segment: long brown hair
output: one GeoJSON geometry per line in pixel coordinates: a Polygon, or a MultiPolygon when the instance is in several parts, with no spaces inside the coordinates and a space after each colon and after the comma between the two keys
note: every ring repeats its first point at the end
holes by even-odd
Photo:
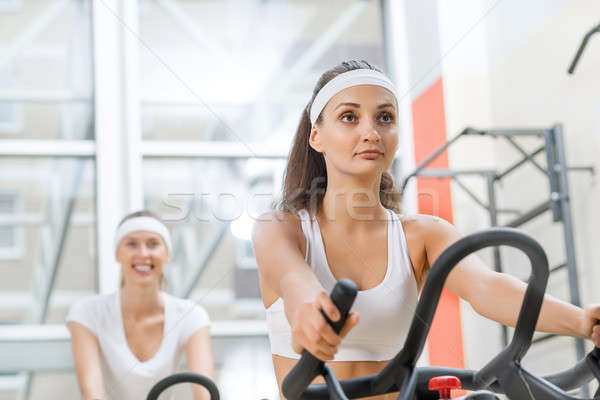
{"type": "MultiPolygon", "coordinates": [[[[330,80],[343,73],[357,69],[371,69],[381,72],[378,68],[363,60],[352,60],[343,62],[322,74],[313,91],[310,101],[303,111],[290,153],[288,157],[284,180],[283,197],[277,208],[285,212],[296,213],[301,209],[305,209],[310,213],[314,215],[320,210],[327,185],[327,174],[325,161],[323,155],[312,148],[309,144],[309,138],[311,130],[310,109],[316,95],[330,80]]],[[[384,171],[381,178],[379,195],[382,206],[400,214],[400,205],[401,195],[394,185],[393,178],[389,172],[384,171]]],[[[322,122],[322,113],[317,117],[317,122],[322,122]]]]}
{"type": "MultiPolygon", "coordinates": [[[[133,218],[142,217],[150,217],[155,219],[162,223],[162,221],[159,216],[152,212],[148,210],[139,210],[141,211],[136,211],[126,215],[119,223],[118,228],[124,223],[129,220],[133,218]]],[[[161,272],[160,281],[160,288],[166,286],[166,279],[163,272],[161,272]]],[[[120,287],[123,288],[124,286],[124,279],[125,278],[121,277],[120,287]]]]}

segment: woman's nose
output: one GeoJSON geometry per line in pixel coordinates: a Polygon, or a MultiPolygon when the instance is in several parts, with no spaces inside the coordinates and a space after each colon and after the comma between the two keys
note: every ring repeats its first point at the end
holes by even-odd
{"type": "Polygon", "coordinates": [[[142,244],[139,248],[139,251],[142,256],[145,256],[149,254],[149,250],[147,246],[142,244]]]}
{"type": "Polygon", "coordinates": [[[381,137],[375,127],[371,125],[366,127],[366,131],[363,135],[363,141],[368,142],[373,142],[375,143],[380,141],[381,137]]]}

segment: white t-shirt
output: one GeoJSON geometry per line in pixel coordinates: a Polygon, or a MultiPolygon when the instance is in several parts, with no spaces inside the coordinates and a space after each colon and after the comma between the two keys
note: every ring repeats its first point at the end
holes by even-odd
{"type": "Polygon", "coordinates": [[[163,378],[174,373],[184,352],[184,346],[193,333],[210,324],[208,314],[201,306],[189,300],[180,299],[163,292],[161,292],[165,308],[165,316],[163,338],[158,351],[151,359],[141,362],[131,351],[127,343],[123,323],[120,300],[120,291],[111,294],[94,296],[72,305],[66,318],[66,322],[77,322],[87,327],[98,339],[100,350],[106,400],[136,400],[145,399],[153,385],[163,378]]]}

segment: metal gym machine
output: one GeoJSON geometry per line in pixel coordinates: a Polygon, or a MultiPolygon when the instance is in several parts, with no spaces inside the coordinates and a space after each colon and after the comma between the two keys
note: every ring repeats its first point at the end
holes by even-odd
{"type": "MultiPolygon", "coordinates": [[[[594,174],[594,167],[567,167],[562,126],[558,124],[548,129],[480,130],[468,127],[459,134],[438,148],[402,181],[402,192],[412,177],[429,178],[449,178],[479,205],[489,212],[489,222],[492,227],[499,226],[498,217],[500,213],[515,212],[511,210],[502,210],[497,207],[497,197],[496,184],[523,165],[529,163],[542,173],[549,182],[548,199],[529,210],[520,214],[504,226],[518,228],[549,211],[552,213],[553,222],[562,224],[562,234],[565,245],[565,261],[551,268],[550,273],[567,268],[570,293],[570,303],[581,306],[580,296],[569,193],[567,171],[586,171],[594,174]],[[496,139],[501,138],[505,140],[524,157],[503,171],[487,170],[458,170],[430,169],[426,167],[454,143],[467,136],[488,136],[496,139]],[[487,181],[487,202],[481,199],[461,181],[461,176],[479,176],[487,181]],[[532,152],[527,151],[514,139],[518,137],[534,137],[540,139],[540,145],[532,152]],[[546,166],[542,166],[534,157],[543,152],[546,156],[546,166]]],[[[493,247],[493,261],[495,270],[502,273],[502,261],[499,247],[493,247]]],[[[577,360],[582,359],[585,355],[584,343],[582,339],[575,339],[577,360]]],[[[508,329],[503,325],[502,330],[503,346],[508,344],[508,329]]],[[[533,342],[540,342],[551,338],[556,335],[548,334],[536,338],[533,342]]]]}

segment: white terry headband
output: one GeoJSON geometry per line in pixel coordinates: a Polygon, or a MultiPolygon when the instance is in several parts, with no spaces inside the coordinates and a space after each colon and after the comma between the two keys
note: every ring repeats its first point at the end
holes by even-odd
{"type": "Polygon", "coordinates": [[[142,216],[129,219],[119,226],[115,235],[114,246],[116,252],[118,246],[123,237],[132,232],[141,231],[147,231],[155,233],[162,237],[167,247],[170,255],[172,253],[172,249],[170,233],[163,223],[154,218],[146,216],[142,216]]]}
{"type": "Polygon", "coordinates": [[[382,73],[371,69],[356,69],[338,75],[327,83],[317,94],[314,99],[310,109],[310,120],[313,127],[318,117],[326,105],[333,96],[346,88],[361,85],[373,85],[380,86],[390,91],[397,98],[396,90],[390,79],[382,73]]]}

